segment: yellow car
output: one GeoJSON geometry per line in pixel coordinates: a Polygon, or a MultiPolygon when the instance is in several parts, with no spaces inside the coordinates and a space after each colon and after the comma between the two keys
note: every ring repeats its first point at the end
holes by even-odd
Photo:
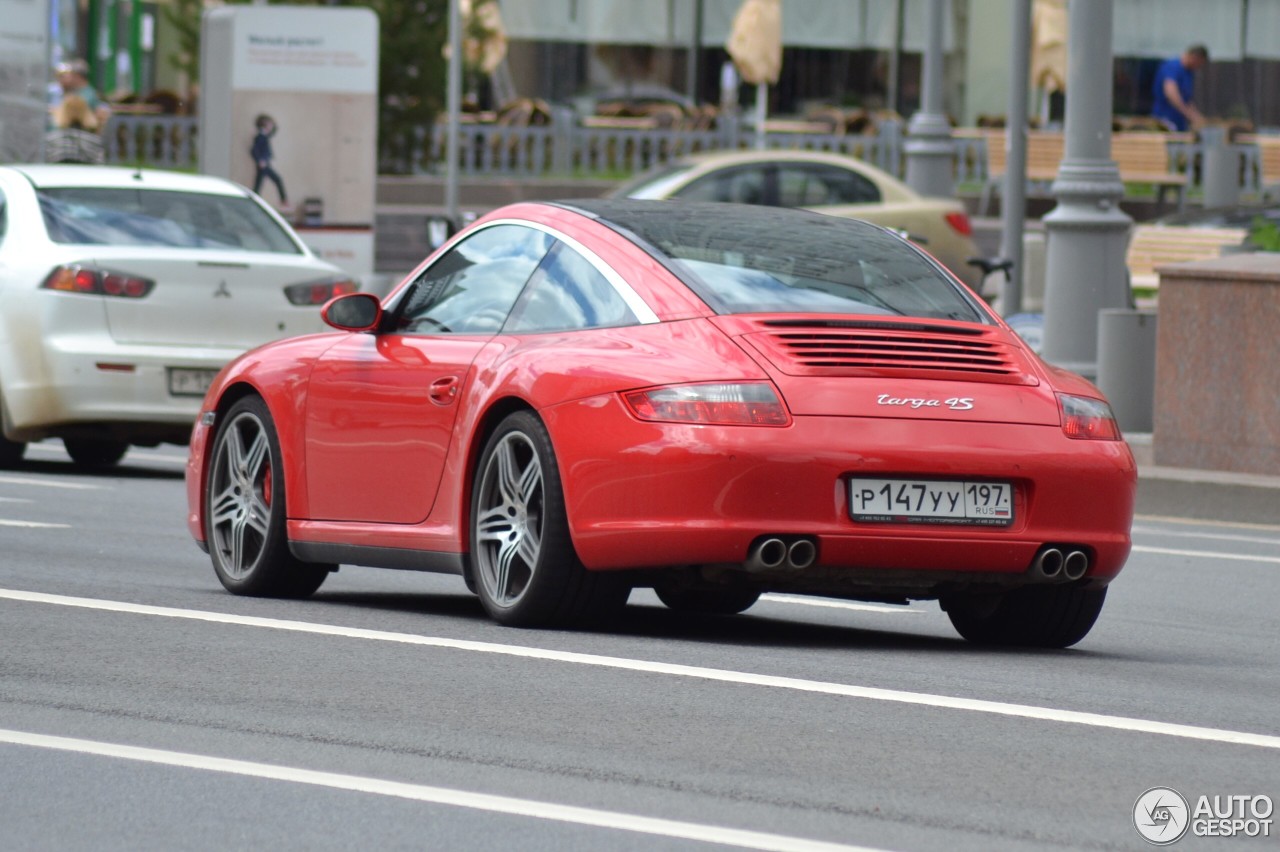
{"type": "Polygon", "coordinates": [[[808,209],[825,214],[860,219],[903,232],[974,289],[980,285],[982,273],[966,261],[979,254],[972,237],[971,223],[963,204],[954,199],[924,197],[891,175],[863,161],[843,155],[808,151],[765,150],[708,153],[677,158],[635,177],[609,194],[614,197],[732,202],[808,209]]]}

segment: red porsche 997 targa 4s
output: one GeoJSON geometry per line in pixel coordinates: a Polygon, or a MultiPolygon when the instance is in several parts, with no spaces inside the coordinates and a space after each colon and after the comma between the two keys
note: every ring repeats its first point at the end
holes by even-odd
{"type": "Polygon", "coordinates": [[[1086,636],[1129,552],[1137,468],[1106,401],[1091,383],[1043,362],[956,278],[905,239],[869,223],[804,212],[722,204],[596,200],[512,205],[491,213],[441,247],[383,301],[362,292],[333,299],[322,311],[333,331],[280,341],[252,350],[227,367],[210,388],[192,437],[188,470],[189,526],[225,587],[236,594],[307,596],[341,563],[458,573],[499,623],[554,626],[617,610],[634,587],[652,587],[672,609],[717,613],[741,613],[768,590],[887,602],[938,598],[962,636],[983,643],[1066,647],[1086,636]]]}

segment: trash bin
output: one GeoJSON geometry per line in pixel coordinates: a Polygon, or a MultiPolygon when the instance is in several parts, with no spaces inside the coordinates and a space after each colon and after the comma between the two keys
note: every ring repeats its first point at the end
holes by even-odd
{"type": "Polygon", "coordinates": [[[1122,432],[1149,433],[1153,431],[1157,313],[1153,310],[1117,308],[1100,310],[1098,324],[1098,366],[1097,385],[1110,402],[1122,432]]]}

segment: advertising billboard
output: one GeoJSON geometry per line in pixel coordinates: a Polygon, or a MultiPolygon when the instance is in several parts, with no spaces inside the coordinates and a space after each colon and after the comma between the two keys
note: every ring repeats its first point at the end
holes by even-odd
{"type": "Polygon", "coordinates": [[[355,275],[373,272],[373,230],[376,183],[378,51],[378,19],[372,10],[357,7],[225,6],[207,11],[203,19],[200,171],[226,177],[254,189],[291,221],[315,252],[355,275]]]}

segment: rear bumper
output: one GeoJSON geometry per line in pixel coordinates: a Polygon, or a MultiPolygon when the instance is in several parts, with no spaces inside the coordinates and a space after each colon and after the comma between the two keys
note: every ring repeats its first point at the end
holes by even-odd
{"type": "Polygon", "coordinates": [[[629,416],[617,400],[596,398],[543,411],[556,445],[574,542],[584,563],[594,569],[743,564],[753,541],[767,535],[811,537],[817,544],[817,562],[805,572],[813,578],[861,579],[888,588],[893,576],[925,575],[912,586],[930,585],[929,575],[995,575],[1015,583],[1045,543],[1083,547],[1091,556],[1088,578],[1103,584],[1120,572],[1130,550],[1130,530],[1136,486],[1136,467],[1126,443],[1068,440],[1059,427],[883,418],[797,417],[790,428],[714,427],[643,423],[629,416]],[[1015,485],[1014,522],[1008,527],[854,522],[849,516],[849,481],[858,476],[1008,481],[1015,485]]]}
{"type": "Polygon", "coordinates": [[[169,389],[169,369],[178,368],[218,371],[242,351],[238,349],[120,345],[104,334],[53,335],[41,341],[38,351],[10,359],[12,370],[6,373],[4,395],[15,439],[32,440],[53,436],[100,433],[131,442],[186,441],[202,400],[202,395],[173,395],[169,389]]]}

